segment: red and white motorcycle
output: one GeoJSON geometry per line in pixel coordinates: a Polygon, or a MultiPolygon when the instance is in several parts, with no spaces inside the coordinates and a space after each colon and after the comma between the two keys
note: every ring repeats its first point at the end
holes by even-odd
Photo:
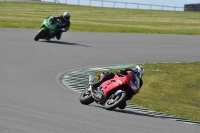
{"type": "Polygon", "coordinates": [[[89,78],[89,87],[84,90],[81,94],[79,98],[79,100],[82,104],[87,105],[88,105],[95,101],[97,103],[102,105],[108,110],[113,110],[118,107],[118,108],[123,109],[126,107],[126,101],[131,99],[135,94],[139,93],[140,87],[140,80],[133,71],[128,71],[128,74],[124,76],[116,75],[111,79],[104,82],[98,87],[97,88],[93,88],[94,79],[93,75],[90,75],[89,78]],[[95,97],[99,96],[99,99],[102,99],[101,97],[102,95],[98,95],[100,91],[103,94],[103,103],[102,100],[99,100],[95,97]]]}

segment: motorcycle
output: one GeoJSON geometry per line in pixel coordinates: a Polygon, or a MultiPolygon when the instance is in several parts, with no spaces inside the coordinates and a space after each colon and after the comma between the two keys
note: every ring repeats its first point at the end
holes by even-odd
{"type": "Polygon", "coordinates": [[[40,40],[38,39],[43,39],[50,40],[50,39],[55,37],[56,33],[56,29],[59,24],[59,20],[57,20],[54,22],[52,22],[53,16],[51,16],[46,18],[45,18],[42,24],[41,25],[40,29],[34,39],[36,41],[40,40]]]}
{"type": "MultiPolygon", "coordinates": [[[[126,106],[126,101],[131,99],[135,94],[139,93],[140,87],[140,81],[139,79],[133,71],[129,71],[127,75],[123,76],[116,74],[114,77],[114,78],[108,80],[102,83],[99,87],[95,88],[93,88],[94,81],[94,77],[95,76],[91,75],[89,77],[88,89],[87,87],[80,95],[79,100],[82,104],[87,105],[88,105],[94,102],[94,101],[98,104],[99,104],[103,105],[106,110],[113,110],[118,107],[120,109],[124,109],[126,106]],[[98,100],[102,98],[101,97],[99,94],[99,99],[96,98],[96,95],[97,97],[99,93],[103,94],[104,98],[103,99],[105,100],[98,100]]],[[[104,76],[103,75],[99,77],[101,78],[104,76]]]]}

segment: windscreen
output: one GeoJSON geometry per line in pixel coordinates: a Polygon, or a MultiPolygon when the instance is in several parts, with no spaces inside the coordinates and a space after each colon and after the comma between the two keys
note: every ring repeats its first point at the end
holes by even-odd
{"type": "Polygon", "coordinates": [[[131,73],[131,74],[134,81],[133,81],[137,88],[139,88],[140,84],[140,80],[132,70],[131,73]]]}

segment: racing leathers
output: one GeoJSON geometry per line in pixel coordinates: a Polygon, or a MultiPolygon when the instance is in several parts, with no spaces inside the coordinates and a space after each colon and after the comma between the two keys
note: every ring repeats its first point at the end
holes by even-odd
{"type": "Polygon", "coordinates": [[[66,21],[63,21],[62,16],[62,15],[58,16],[53,16],[53,17],[51,21],[53,23],[60,21],[59,22],[59,23],[56,28],[56,32],[55,37],[56,35],[57,40],[60,40],[62,33],[63,32],[67,32],[69,29],[71,22],[70,24],[70,20],[66,21]]]}

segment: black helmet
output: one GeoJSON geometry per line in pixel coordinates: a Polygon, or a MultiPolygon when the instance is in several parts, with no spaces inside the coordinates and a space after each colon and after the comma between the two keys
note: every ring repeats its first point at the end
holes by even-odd
{"type": "Polygon", "coordinates": [[[62,21],[64,22],[69,21],[70,17],[70,13],[66,12],[64,12],[62,16],[62,21]]]}

